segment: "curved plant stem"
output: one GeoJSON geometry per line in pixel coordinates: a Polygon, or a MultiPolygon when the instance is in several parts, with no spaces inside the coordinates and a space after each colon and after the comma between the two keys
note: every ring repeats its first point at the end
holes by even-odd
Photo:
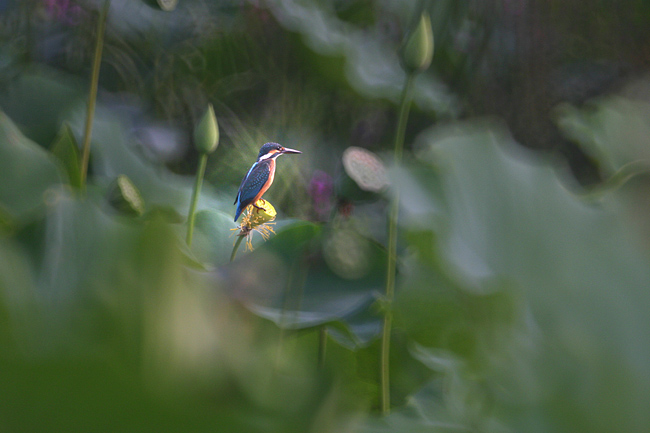
{"type": "Polygon", "coordinates": [[[233,250],[231,254],[230,261],[231,263],[235,259],[238,248],[245,236],[238,236],[236,241],[233,247],[233,250]]]}
{"type": "Polygon", "coordinates": [[[400,109],[396,134],[395,137],[395,143],[394,156],[396,164],[401,164],[403,152],[404,140],[406,126],[411,104],[411,94],[413,83],[415,76],[414,74],[407,74],[401,97],[400,105],[400,109]]]}
{"type": "MultiPolygon", "coordinates": [[[[386,305],[382,332],[381,349],[381,410],[384,415],[388,414],[390,410],[390,381],[389,372],[390,340],[392,324],[392,300],[394,295],[396,267],[397,227],[399,204],[399,192],[395,189],[389,213],[388,248],[388,259],[386,281],[386,291],[385,295],[386,305]]],[[[402,160],[405,130],[410,107],[411,92],[414,75],[408,73],[402,92],[395,142],[394,158],[396,167],[400,165],[402,160]]]]}
{"type": "Polygon", "coordinates": [[[110,4],[110,0],[105,0],[99,19],[92,71],[91,80],[91,84],[88,101],[82,148],[81,171],[81,183],[83,189],[86,184],[90,150],[90,145],[95,108],[97,96],[99,75],[107,16],[110,4]]]}
{"type": "Polygon", "coordinates": [[[194,187],[188,216],[188,220],[186,242],[189,247],[192,243],[196,206],[197,206],[198,198],[201,188],[207,162],[208,154],[201,152],[199,160],[199,166],[197,170],[196,178],[194,187]]]}

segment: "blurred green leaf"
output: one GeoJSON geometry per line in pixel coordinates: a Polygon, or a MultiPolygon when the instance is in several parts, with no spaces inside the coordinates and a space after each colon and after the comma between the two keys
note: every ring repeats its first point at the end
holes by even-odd
{"type": "Polygon", "coordinates": [[[42,209],[45,201],[45,193],[51,186],[60,183],[61,179],[55,161],[49,153],[23,135],[14,124],[4,113],[0,111],[0,204],[8,214],[15,218],[25,218],[42,209]]]}
{"type": "Polygon", "coordinates": [[[472,431],[501,432],[506,428],[498,419],[493,409],[485,398],[485,391],[479,377],[468,374],[464,366],[462,358],[454,356],[443,350],[434,350],[415,345],[412,350],[413,356],[438,375],[434,380],[429,381],[416,392],[409,396],[404,406],[396,409],[392,413],[385,417],[368,420],[360,431],[364,433],[412,432],[445,432],[472,431]]]}
{"type": "MultiPolygon", "coordinates": [[[[328,5],[317,2],[305,2],[294,0],[282,0],[268,5],[270,10],[281,25],[288,30],[301,34],[310,48],[322,56],[343,58],[345,62],[345,74],[350,85],[363,95],[370,98],[387,98],[397,102],[404,80],[404,73],[401,68],[395,46],[386,38],[379,36],[386,30],[377,23],[374,28],[357,27],[338,18],[328,5]]],[[[458,111],[457,100],[439,80],[428,76],[423,76],[415,82],[414,99],[424,109],[438,112],[453,113],[458,111]]],[[[402,1],[396,9],[403,13],[409,9],[402,1]]]]}
{"type": "Polygon", "coordinates": [[[76,188],[81,188],[81,175],[79,146],[69,125],[70,124],[64,123],[51,149],[52,153],[56,156],[63,165],[66,171],[70,185],[76,188]]]}
{"type": "Polygon", "coordinates": [[[351,340],[343,335],[341,340],[351,345],[353,340],[365,344],[377,335],[381,327],[376,314],[368,314],[368,309],[380,291],[384,280],[385,251],[381,246],[368,241],[363,274],[347,279],[334,272],[324,259],[321,252],[323,235],[321,228],[314,224],[302,222],[286,227],[250,254],[243,256],[225,269],[227,282],[234,295],[245,301],[251,311],[284,327],[294,329],[308,328],[334,321],[349,321],[349,332],[361,331],[351,340]]]}
{"type": "MultiPolygon", "coordinates": [[[[617,171],[627,164],[641,161],[650,171],[650,148],[647,144],[647,138],[650,134],[650,103],[642,100],[637,100],[618,95],[614,95],[593,101],[586,109],[579,109],[568,104],[562,104],[556,108],[555,115],[559,126],[567,136],[578,142],[588,153],[602,164],[611,173],[617,171]]],[[[650,81],[641,81],[635,84],[640,88],[636,91],[646,91],[650,86],[650,81]]]]}
{"type": "Polygon", "coordinates": [[[0,208],[0,233],[4,233],[10,231],[14,223],[10,215],[1,207],[0,208]]]}
{"type": "Polygon", "coordinates": [[[84,81],[78,78],[47,67],[37,66],[21,74],[8,85],[5,91],[0,92],[0,105],[7,114],[16,122],[27,137],[42,145],[53,142],[64,119],[63,114],[72,106],[77,103],[85,103],[85,97],[86,91],[84,81]]]}
{"type": "Polygon", "coordinates": [[[62,187],[48,212],[41,254],[32,257],[0,238],[0,340],[4,344],[0,357],[0,414],[4,427],[10,430],[51,431],[92,430],[207,431],[217,425],[230,431],[253,432],[302,432],[315,422],[322,410],[338,419],[337,392],[296,361],[286,358],[286,371],[269,369],[275,358],[274,345],[251,344],[251,337],[241,332],[251,324],[232,315],[234,308],[209,282],[206,273],[187,269],[183,264],[180,239],[169,225],[159,219],[136,225],[131,219],[115,218],[100,209],[101,195],[91,188],[85,201],[78,200],[62,187]]]}
{"type": "Polygon", "coordinates": [[[4,349],[0,359],[0,364],[14,350],[19,347],[30,347],[34,338],[34,330],[38,328],[42,318],[38,317],[40,312],[34,302],[36,298],[36,277],[28,256],[19,245],[11,240],[0,237],[0,284],[0,343],[4,349]]]}
{"type": "Polygon", "coordinates": [[[213,265],[222,265],[228,263],[233,246],[234,239],[234,232],[230,230],[236,226],[229,214],[209,209],[204,209],[196,213],[194,239],[192,245],[192,252],[204,262],[213,265]]]}
{"type": "Polygon", "coordinates": [[[440,256],[445,271],[459,286],[478,294],[494,293],[495,282],[507,281],[512,290],[521,291],[523,304],[514,304],[520,318],[515,327],[504,327],[500,338],[493,343],[491,368],[499,372],[505,386],[521,400],[502,402],[520,415],[521,425],[533,428],[541,416],[559,429],[594,431],[639,431],[638,426],[649,425],[650,417],[643,407],[650,406],[650,363],[650,337],[646,312],[650,306],[648,254],[642,250],[625,218],[619,201],[613,197],[597,206],[584,202],[565,189],[553,165],[513,144],[505,131],[488,123],[467,123],[434,130],[424,135],[427,146],[420,155],[438,168],[447,205],[447,215],[433,247],[440,256]],[[544,335],[531,362],[531,344],[535,341],[533,329],[544,335]],[[568,391],[565,383],[569,377],[575,385],[568,391]],[[530,413],[530,407],[541,407],[540,411],[530,413]],[[562,406],[572,409],[557,412],[562,406]],[[527,368],[520,363],[527,358],[527,368]]]}

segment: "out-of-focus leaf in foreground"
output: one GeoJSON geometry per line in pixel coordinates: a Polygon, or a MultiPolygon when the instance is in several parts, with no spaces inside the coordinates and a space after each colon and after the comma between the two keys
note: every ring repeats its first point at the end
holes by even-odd
{"type": "Polygon", "coordinates": [[[73,76],[45,67],[38,66],[21,74],[0,92],[0,103],[3,109],[20,127],[26,136],[42,145],[51,143],[54,139],[68,109],[75,104],[85,100],[85,81],[73,76]]]}
{"type": "MultiPolygon", "coordinates": [[[[582,201],[565,188],[553,165],[516,146],[499,126],[487,123],[468,123],[430,130],[424,134],[421,158],[436,166],[445,202],[444,217],[431,218],[430,229],[438,234],[431,246],[447,279],[466,292],[465,297],[485,296],[503,290],[517,294],[510,310],[475,310],[474,315],[493,311],[497,331],[489,334],[476,330],[465,336],[465,340],[474,342],[479,352],[459,352],[467,362],[480,355],[484,390],[492,405],[490,411],[503,411],[510,422],[528,431],[543,428],[555,431],[641,431],[650,424],[650,416],[645,408],[650,407],[650,338],[647,312],[650,307],[650,273],[648,260],[625,217],[619,202],[613,197],[596,205],[582,201]]],[[[401,305],[402,324],[423,343],[440,346],[445,343],[444,327],[451,325],[439,312],[471,313],[456,300],[448,310],[438,305],[445,290],[445,281],[431,280],[431,295],[416,297],[419,303],[405,302],[401,305]],[[427,302],[432,312],[429,322],[430,334],[426,334],[426,323],[410,320],[413,313],[426,320],[416,309],[426,309],[427,302]]],[[[410,284],[404,284],[402,297],[412,297],[410,284]]],[[[412,286],[425,288],[421,282],[412,286]]],[[[505,298],[493,305],[502,305],[505,298]]]]}
{"type": "Polygon", "coordinates": [[[10,215],[15,218],[23,218],[36,211],[43,208],[45,191],[51,186],[60,182],[61,177],[53,157],[35,143],[25,137],[4,113],[0,110],[0,205],[10,215]]]}
{"type": "Polygon", "coordinates": [[[4,349],[0,353],[0,420],[7,431],[122,431],[137,428],[142,431],[211,431],[217,426],[225,431],[258,432],[301,432],[332,418],[336,426],[346,426],[347,410],[339,405],[339,392],[304,363],[301,355],[277,357],[275,331],[253,316],[241,314],[205,273],[186,267],[180,246],[182,242],[170,225],[155,216],[145,221],[115,215],[102,207],[103,197],[91,189],[83,202],[61,187],[50,202],[43,226],[25,228],[37,242],[29,249],[21,248],[18,241],[0,238],[0,341],[4,349]]]}
{"type": "MultiPolygon", "coordinates": [[[[603,164],[605,170],[611,173],[632,162],[641,161],[645,163],[646,168],[650,168],[650,147],[647,143],[647,138],[650,134],[650,104],[647,100],[628,98],[622,95],[613,95],[590,102],[589,107],[582,110],[568,104],[561,104],[555,111],[558,123],[566,135],[578,142],[593,157],[603,164]]],[[[641,81],[636,83],[636,90],[629,91],[646,92],[650,85],[649,81],[641,81]]]]}
{"type": "Polygon", "coordinates": [[[632,83],[620,94],[595,99],[583,108],[578,108],[565,103],[558,106],[555,112],[559,126],[566,135],[581,145],[583,149],[597,161],[605,179],[603,183],[588,191],[587,198],[598,199],[613,192],[617,192],[614,199],[623,201],[629,217],[637,227],[637,235],[643,238],[643,242],[650,250],[650,202],[647,198],[650,194],[650,147],[647,140],[650,135],[650,99],[646,96],[650,88],[650,79],[641,79],[632,83]]]}

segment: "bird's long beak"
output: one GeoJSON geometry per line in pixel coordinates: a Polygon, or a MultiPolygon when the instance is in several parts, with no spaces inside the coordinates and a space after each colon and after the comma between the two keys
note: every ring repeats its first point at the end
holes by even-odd
{"type": "Polygon", "coordinates": [[[300,151],[288,148],[283,148],[283,150],[281,152],[282,154],[287,153],[297,154],[301,154],[302,152],[300,151]]]}

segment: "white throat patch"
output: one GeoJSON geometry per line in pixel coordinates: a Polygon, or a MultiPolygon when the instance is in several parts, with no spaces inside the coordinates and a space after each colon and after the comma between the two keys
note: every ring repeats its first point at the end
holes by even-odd
{"type": "Polygon", "coordinates": [[[261,161],[276,157],[280,155],[280,152],[271,152],[273,153],[268,153],[262,156],[259,160],[260,161],[261,161]]]}

